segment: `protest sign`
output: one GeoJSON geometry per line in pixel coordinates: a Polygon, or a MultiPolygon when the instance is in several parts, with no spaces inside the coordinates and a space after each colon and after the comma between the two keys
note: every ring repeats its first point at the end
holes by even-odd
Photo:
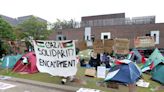
{"type": "Polygon", "coordinates": [[[114,40],[110,39],[106,39],[108,40],[104,40],[104,50],[105,52],[112,53],[114,42],[114,40]]]}
{"type": "Polygon", "coordinates": [[[75,42],[70,40],[64,41],[51,41],[35,40],[37,41],[33,41],[37,60],[36,64],[39,71],[42,72],[48,73],[54,76],[65,76],[63,77],[71,76],[75,75],[77,71],[77,63],[75,47],[75,42]]]}
{"type": "Polygon", "coordinates": [[[98,39],[94,41],[93,44],[93,48],[96,53],[103,53],[104,52],[104,48],[103,41],[100,39],[98,39]]]}
{"type": "Polygon", "coordinates": [[[87,48],[87,43],[84,41],[78,41],[77,48],[81,49],[80,50],[80,51],[88,49],[87,48]]]}
{"type": "Polygon", "coordinates": [[[97,77],[100,78],[105,78],[106,76],[106,67],[104,66],[98,66],[97,69],[97,77]]]}
{"type": "Polygon", "coordinates": [[[155,45],[154,38],[150,36],[141,36],[134,39],[134,44],[135,48],[144,47],[154,47],[155,45]]]}
{"type": "Polygon", "coordinates": [[[114,40],[114,52],[118,54],[128,54],[129,52],[129,45],[130,41],[127,39],[117,38],[115,39],[114,40]]]}

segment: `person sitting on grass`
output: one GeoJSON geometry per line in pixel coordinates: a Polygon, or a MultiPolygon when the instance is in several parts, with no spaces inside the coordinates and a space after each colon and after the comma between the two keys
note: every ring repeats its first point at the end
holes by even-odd
{"type": "Polygon", "coordinates": [[[89,61],[89,65],[92,67],[96,67],[95,68],[97,71],[97,66],[100,66],[100,54],[97,53],[93,51],[91,51],[91,57],[89,61]]]}

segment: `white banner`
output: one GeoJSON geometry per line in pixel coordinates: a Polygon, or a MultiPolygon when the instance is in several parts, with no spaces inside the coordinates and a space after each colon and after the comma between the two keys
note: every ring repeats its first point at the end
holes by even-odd
{"type": "Polygon", "coordinates": [[[39,71],[42,72],[48,73],[54,76],[62,76],[66,77],[69,76],[76,75],[77,69],[77,63],[75,47],[75,42],[70,40],[64,41],[51,41],[35,40],[37,41],[33,41],[34,45],[34,47],[37,59],[37,64],[36,64],[39,71]]]}

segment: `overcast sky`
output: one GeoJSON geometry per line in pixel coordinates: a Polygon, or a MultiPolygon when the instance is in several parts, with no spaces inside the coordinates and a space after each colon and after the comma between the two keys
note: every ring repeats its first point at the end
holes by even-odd
{"type": "Polygon", "coordinates": [[[50,22],[55,22],[57,18],[63,20],[63,19],[67,20],[74,19],[77,21],[80,21],[82,16],[99,15],[106,14],[121,13],[125,13],[126,17],[130,17],[147,16],[156,16],[156,22],[164,22],[164,1],[162,0],[0,0],[0,14],[15,18],[17,17],[29,15],[34,15],[45,19],[49,21],[50,22]]]}

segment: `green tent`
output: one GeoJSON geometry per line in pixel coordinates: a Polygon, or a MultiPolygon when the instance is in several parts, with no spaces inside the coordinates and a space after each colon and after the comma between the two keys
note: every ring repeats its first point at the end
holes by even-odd
{"type": "Polygon", "coordinates": [[[157,48],[153,51],[153,52],[149,57],[145,64],[142,66],[141,71],[144,72],[147,70],[151,70],[159,64],[159,63],[164,62],[164,57],[163,56],[157,48]]]}
{"type": "Polygon", "coordinates": [[[13,68],[16,63],[21,57],[23,55],[18,55],[14,56],[5,56],[2,62],[1,68],[2,67],[3,68],[13,68]]]}
{"type": "Polygon", "coordinates": [[[164,64],[160,64],[158,65],[151,71],[152,79],[161,83],[164,84],[164,64]]]}
{"type": "Polygon", "coordinates": [[[15,56],[16,60],[17,61],[23,56],[20,54],[18,54],[15,56]]]}
{"type": "Polygon", "coordinates": [[[129,59],[134,62],[139,63],[141,63],[142,59],[142,56],[136,48],[133,48],[131,52],[128,54],[127,59],[129,59]]]}

